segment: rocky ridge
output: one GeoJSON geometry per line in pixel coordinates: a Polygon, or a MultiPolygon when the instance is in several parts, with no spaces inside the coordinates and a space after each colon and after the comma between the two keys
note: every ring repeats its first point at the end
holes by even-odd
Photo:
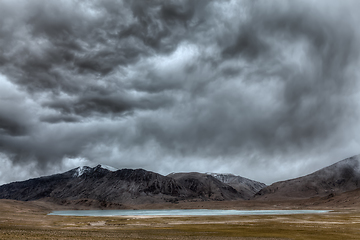
{"type": "Polygon", "coordinates": [[[105,204],[141,204],[165,202],[176,202],[184,200],[199,201],[208,201],[239,200],[248,199],[249,194],[246,189],[239,191],[227,184],[220,181],[211,175],[196,173],[191,173],[185,174],[181,173],[166,176],[142,169],[132,169],[110,170],[99,165],[93,168],[84,166],[73,169],[64,173],[32,179],[25,181],[11,183],[0,186],[0,198],[27,201],[43,199],[51,199],[56,202],[60,202],[85,200],[93,200],[101,202],[105,204]]]}

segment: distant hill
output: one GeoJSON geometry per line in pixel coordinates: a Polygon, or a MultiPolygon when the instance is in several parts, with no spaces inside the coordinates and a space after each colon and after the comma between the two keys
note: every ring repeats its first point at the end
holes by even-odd
{"type": "Polygon", "coordinates": [[[360,161],[358,155],[341,161],[305,176],[290,180],[277,182],[260,190],[255,196],[258,199],[275,199],[298,198],[306,198],[339,194],[360,188],[360,161]]]}
{"type": "Polygon", "coordinates": [[[265,187],[266,187],[266,184],[252,180],[239,176],[238,176],[231,174],[227,174],[207,173],[210,175],[214,177],[220,181],[226,184],[227,184],[235,189],[240,193],[246,198],[248,199],[252,198],[255,194],[265,187]]]}
{"type": "Polygon", "coordinates": [[[178,184],[182,186],[186,189],[186,194],[192,198],[205,199],[221,201],[223,200],[246,199],[248,197],[239,192],[231,186],[220,181],[214,177],[210,175],[194,172],[189,173],[172,173],[167,176],[175,179],[178,184]]]}

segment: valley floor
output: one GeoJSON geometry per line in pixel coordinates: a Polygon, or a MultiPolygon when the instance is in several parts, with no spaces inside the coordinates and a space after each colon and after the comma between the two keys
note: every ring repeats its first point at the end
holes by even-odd
{"type": "MultiPolygon", "coordinates": [[[[58,210],[63,207],[46,202],[22,202],[10,200],[0,200],[0,239],[130,239],[208,239],[220,240],[224,239],[265,240],[291,239],[295,240],[306,239],[326,240],[353,239],[360,239],[360,208],[356,206],[340,208],[331,207],[336,211],[325,214],[270,216],[236,216],[192,217],[82,217],[49,216],[46,214],[53,210],[58,210]]],[[[255,202],[219,202],[189,203],[166,205],[146,205],[141,208],[218,208],[251,209],[292,208],[290,202],[279,204],[253,201],[255,202]]],[[[326,209],[325,206],[318,209],[326,209]]],[[[297,204],[294,208],[299,208],[297,204]]],[[[304,209],[304,206],[299,206],[304,209]]]]}

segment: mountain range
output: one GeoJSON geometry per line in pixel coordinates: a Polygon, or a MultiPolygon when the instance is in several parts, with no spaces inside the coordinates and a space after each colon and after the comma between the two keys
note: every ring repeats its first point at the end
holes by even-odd
{"type": "Polygon", "coordinates": [[[0,186],[0,199],[11,199],[25,201],[44,199],[50,199],[57,202],[76,201],[97,201],[105,204],[137,204],[167,202],[176,202],[185,200],[200,201],[215,201],[248,199],[256,192],[247,189],[256,189],[259,185],[264,186],[264,184],[254,181],[246,179],[246,187],[240,180],[238,184],[228,185],[210,174],[194,173],[178,173],[165,176],[153,172],[140,169],[123,169],[114,171],[100,165],[92,168],[86,166],[73,169],[64,173],[32,179],[25,181],[11,183],[0,186]]]}
{"type": "Polygon", "coordinates": [[[269,186],[259,182],[231,174],[201,173],[196,172],[184,173],[172,173],[166,176],[142,169],[123,169],[119,170],[100,165],[93,167],[79,167],[63,173],[11,183],[0,186],[0,199],[10,199],[24,201],[45,200],[64,205],[76,202],[83,205],[96,203],[97,206],[105,207],[128,205],[163,203],[177,203],[187,201],[220,201],[241,200],[270,201],[293,199],[307,199],[319,197],[331,198],[336,195],[357,196],[360,191],[360,161],[358,155],[336,163],[305,176],[289,180],[274,183],[269,186]]]}

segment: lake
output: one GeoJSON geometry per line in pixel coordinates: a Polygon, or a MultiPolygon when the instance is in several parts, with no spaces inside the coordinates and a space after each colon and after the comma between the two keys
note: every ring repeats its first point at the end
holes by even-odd
{"type": "Polygon", "coordinates": [[[225,210],[203,209],[179,209],[177,210],[170,209],[166,210],[74,210],[58,211],[54,211],[48,215],[74,216],[209,216],[232,215],[278,215],[301,214],[309,214],[328,213],[328,210],[225,210]]]}

